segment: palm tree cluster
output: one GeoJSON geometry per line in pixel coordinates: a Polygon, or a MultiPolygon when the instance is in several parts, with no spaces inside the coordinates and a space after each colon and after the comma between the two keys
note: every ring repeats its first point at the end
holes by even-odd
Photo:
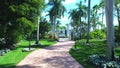
{"type": "Polygon", "coordinates": [[[64,16],[64,13],[66,10],[62,3],[62,1],[65,1],[63,0],[49,0],[48,6],[49,5],[53,6],[52,7],[48,12],[50,13],[48,14],[51,22],[52,30],[50,31],[52,31],[54,36],[52,37],[54,38],[56,31],[56,22],[57,18],[61,18],[61,16],[64,16]]]}
{"type": "Polygon", "coordinates": [[[85,35],[83,33],[87,30],[84,28],[87,28],[86,25],[87,24],[82,21],[82,17],[85,17],[86,20],[86,15],[87,15],[85,11],[87,8],[84,4],[83,6],[81,0],[79,4],[77,4],[78,8],[70,10],[69,13],[69,18],[71,19],[71,23],[70,23],[74,30],[73,30],[75,34],[74,37],[77,37],[74,39],[79,39],[83,36],[81,35],[85,35]]]}
{"type": "MultiPolygon", "coordinates": [[[[113,51],[114,45],[114,35],[113,20],[113,2],[114,2],[113,0],[109,2],[109,0],[105,0],[105,2],[103,0],[100,1],[102,2],[98,5],[93,6],[92,11],[90,11],[90,4],[91,0],[88,0],[88,6],[86,11],[85,11],[82,10],[86,10],[82,7],[85,7],[81,4],[83,3],[81,1],[78,6],[79,8],[71,10],[69,13],[70,13],[71,20],[71,24],[74,29],[75,29],[78,34],[82,33],[82,31],[79,31],[85,29],[87,28],[87,33],[85,32],[87,36],[87,40],[86,43],[89,43],[90,35],[90,31],[92,26],[93,30],[96,30],[97,25],[102,26],[104,26],[103,23],[102,24],[103,20],[103,14],[104,10],[103,9],[102,12],[102,23],[101,21],[100,23],[99,18],[100,13],[99,15],[98,10],[100,10],[100,8],[104,9],[104,5],[105,6],[106,16],[107,31],[108,50],[109,56],[109,57],[114,60],[114,49],[113,51]],[[84,24],[85,22],[87,27],[85,28],[85,27],[82,29],[83,24],[84,26],[83,22],[84,24]],[[85,17],[85,19],[84,23],[82,20],[81,22],[81,19],[82,17],[84,17],[85,17]],[[88,19],[86,24],[86,18],[87,17],[87,19],[88,19]],[[84,16],[84,12],[85,14],[85,16],[84,16]],[[103,4],[105,3],[105,5],[103,4]],[[87,16],[86,15],[89,15],[87,16]],[[88,12],[86,13],[88,14],[85,13],[88,12]]],[[[120,9],[116,7],[119,7],[119,5],[115,5],[116,9],[117,8],[116,10],[118,10],[120,9]]],[[[119,11],[117,11],[118,15],[117,16],[119,19],[119,11]]],[[[80,35],[77,35],[77,37],[80,37],[80,35]]],[[[114,1],[116,2],[118,0],[114,1]]]]}

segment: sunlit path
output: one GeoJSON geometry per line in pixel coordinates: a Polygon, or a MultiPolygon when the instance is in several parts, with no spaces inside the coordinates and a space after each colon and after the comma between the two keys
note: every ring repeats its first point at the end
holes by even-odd
{"type": "Polygon", "coordinates": [[[73,44],[74,46],[74,42],[72,41],[67,41],[65,42],[59,42],[54,45],[55,46],[51,46],[38,50],[34,51],[30,54],[22,61],[18,64],[16,68],[83,68],[77,61],[70,56],[69,51],[69,50],[72,46],[73,44]]]}

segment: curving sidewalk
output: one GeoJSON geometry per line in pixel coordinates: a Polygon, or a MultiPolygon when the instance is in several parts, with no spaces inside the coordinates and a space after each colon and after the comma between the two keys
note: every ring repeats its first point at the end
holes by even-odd
{"type": "Polygon", "coordinates": [[[73,44],[74,46],[74,41],[67,41],[65,42],[59,42],[53,45],[54,46],[49,46],[38,50],[34,51],[31,53],[23,60],[19,63],[17,64],[16,68],[83,68],[82,65],[81,65],[74,59],[73,59],[69,53],[69,51],[72,46],[73,44]]]}

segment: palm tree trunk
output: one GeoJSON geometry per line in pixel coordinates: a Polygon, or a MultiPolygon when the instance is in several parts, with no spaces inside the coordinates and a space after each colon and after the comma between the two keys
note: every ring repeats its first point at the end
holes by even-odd
{"type": "Polygon", "coordinates": [[[38,24],[37,31],[37,35],[36,44],[39,44],[39,29],[40,17],[38,15],[38,24]]]}
{"type": "Polygon", "coordinates": [[[107,37],[108,51],[108,57],[112,59],[113,60],[115,60],[114,53],[114,32],[113,19],[113,6],[114,0],[105,0],[105,7],[106,17],[107,31],[107,37]]]}
{"type": "Polygon", "coordinates": [[[55,39],[56,29],[56,17],[54,17],[53,24],[53,39],[55,39]]]}
{"type": "Polygon", "coordinates": [[[90,33],[89,35],[90,29],[90,4],[91,0],[88,0],[88,22],[87,35],[87,39],[86,43],[89,43],[90,33]]]}

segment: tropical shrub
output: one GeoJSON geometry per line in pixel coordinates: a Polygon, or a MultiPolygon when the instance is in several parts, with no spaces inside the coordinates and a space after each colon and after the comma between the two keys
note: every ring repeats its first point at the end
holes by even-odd
{"type": "Polygon", "coordinates": [[[102,30],[96,30],[91,32],[90,33],[90,38],[93,39],[105,39],[106,37],[105,31],[104,33],[102,30]]]}

